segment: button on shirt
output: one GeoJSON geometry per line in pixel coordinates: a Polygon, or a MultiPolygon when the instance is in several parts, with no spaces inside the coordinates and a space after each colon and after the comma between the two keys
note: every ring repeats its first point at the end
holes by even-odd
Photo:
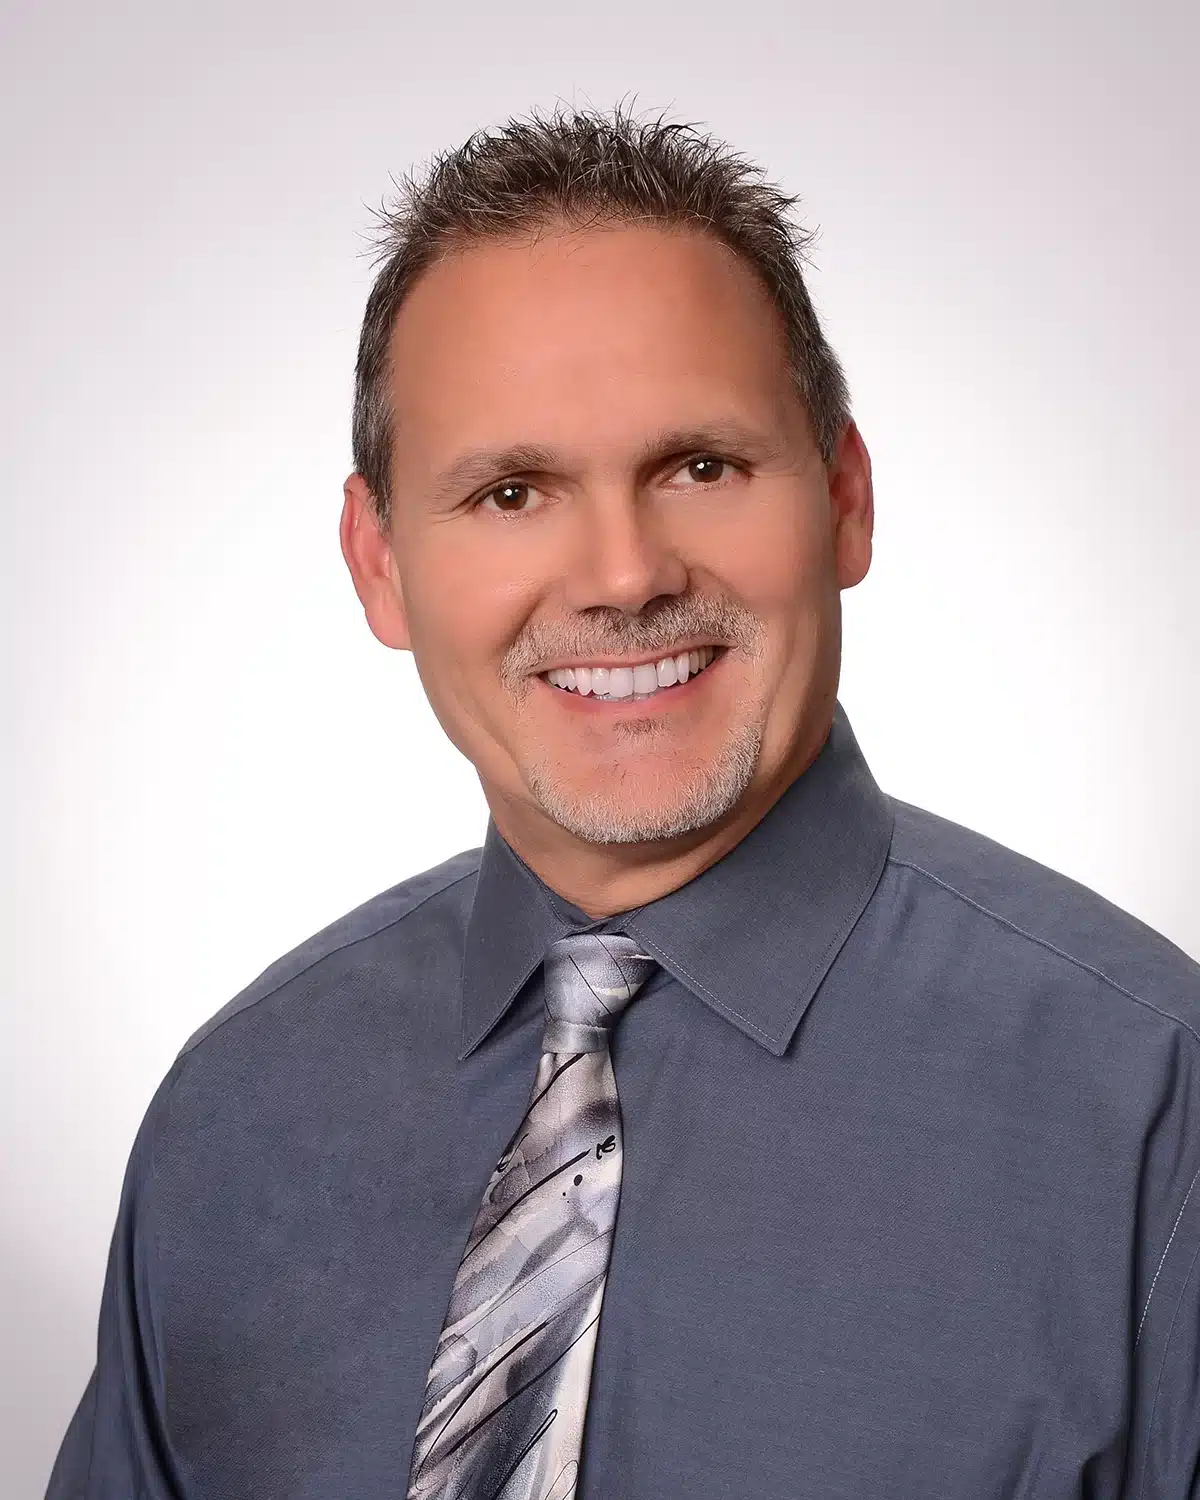
{"type": "Polygon", "coordinates": [[[540,963],[548,945],[571,930],[625,930],[662,965],[622,1017],[611,1045],[625,1127],[624,1177],[575,1500],[865,1500],[1076,1500],[1173,1500],[1200,1494],[1200,968],[1170,942],[1089,890],[977,834],[879,791],[840,704],[823,751],[739,845],[685,887],[601,924],[551,892],[489,825],[484,844],[377,896],[276,963],[189,1039],[150,1103],[129,1158],[101,1302],[97,1364],[61,1445],[49,1500],[394,1500],[403,1493],[426,1379],[458,1263],[486,1182],[527,1102],[543,1032],[540,963]]]}

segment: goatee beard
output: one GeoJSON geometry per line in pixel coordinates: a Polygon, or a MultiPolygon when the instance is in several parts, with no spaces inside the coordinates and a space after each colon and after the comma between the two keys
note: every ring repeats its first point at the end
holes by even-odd
{"type": "Polygon", "coordinates": [[[605,845],[664,841],[709,827],[734,809],[750,784],[759,761],[763,737],[760,725],[747,723],[730,735],[717,758],[693,783],[680,791],[673,787],[667,799],[655,806],[652,792],[640,781],[635,796],[622,797],[627,778],[617,772],[604,792],[576,793],[569,786],[569,777],[559,775],[547,760],[535,763],[526,772],[527,785],[541,808],[555,824],[586,843],[605,845]]]}

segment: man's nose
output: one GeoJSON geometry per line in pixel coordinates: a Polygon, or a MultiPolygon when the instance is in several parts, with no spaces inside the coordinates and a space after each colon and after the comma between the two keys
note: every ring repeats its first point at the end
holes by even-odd
{"type": "Polygon", "coordinates": [[[577,507],[576,522],[572,529],[569,556],[564,557],[564,589],[568,606],[575,612],[604,605],[634,615],[658,595],[683,593],[688,584],[688,570],[674,537],[668,533],[662,516],[646,498],[631,490],[607,489],[577,507]]]}

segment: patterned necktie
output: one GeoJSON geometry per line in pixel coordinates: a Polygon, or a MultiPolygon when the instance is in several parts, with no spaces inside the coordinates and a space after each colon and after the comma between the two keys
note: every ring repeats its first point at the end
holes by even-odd
{"type": "Polygon", "coordinates": [[[527,1111],[492,1174],[461,1260],[428,1380],[416,1437],[406,1500],[567,1500],[576,1487],[593,1355],[620,1192],[622,1163],[620,1110],[608,1045],[611,1026],[657,965],[625,934],[577,934],[553,942],[544,959],[546,1012],[543,1048],[527,1111]]]}

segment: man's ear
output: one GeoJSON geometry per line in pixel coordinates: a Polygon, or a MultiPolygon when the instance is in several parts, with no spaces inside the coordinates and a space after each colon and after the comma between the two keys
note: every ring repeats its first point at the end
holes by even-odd
{"type": "Polygon", "coordinates": [[[867,573],[871,564],[874,515],[872,474],[870,456],[855,423],[849,421],[838,439],[828,477],[834,535],[838,589],[847,589],[860,583],[867,573]]]}
{"type": "Polygon", "coordinates": [[[355,471],[344,483],[344,501],[339,530],[342,552],[372,633],[385,645],[394,649],[411,649],[406,610],[399,576],[388,535],[380,526],[373,497],[362,475],[355,471]]]}

